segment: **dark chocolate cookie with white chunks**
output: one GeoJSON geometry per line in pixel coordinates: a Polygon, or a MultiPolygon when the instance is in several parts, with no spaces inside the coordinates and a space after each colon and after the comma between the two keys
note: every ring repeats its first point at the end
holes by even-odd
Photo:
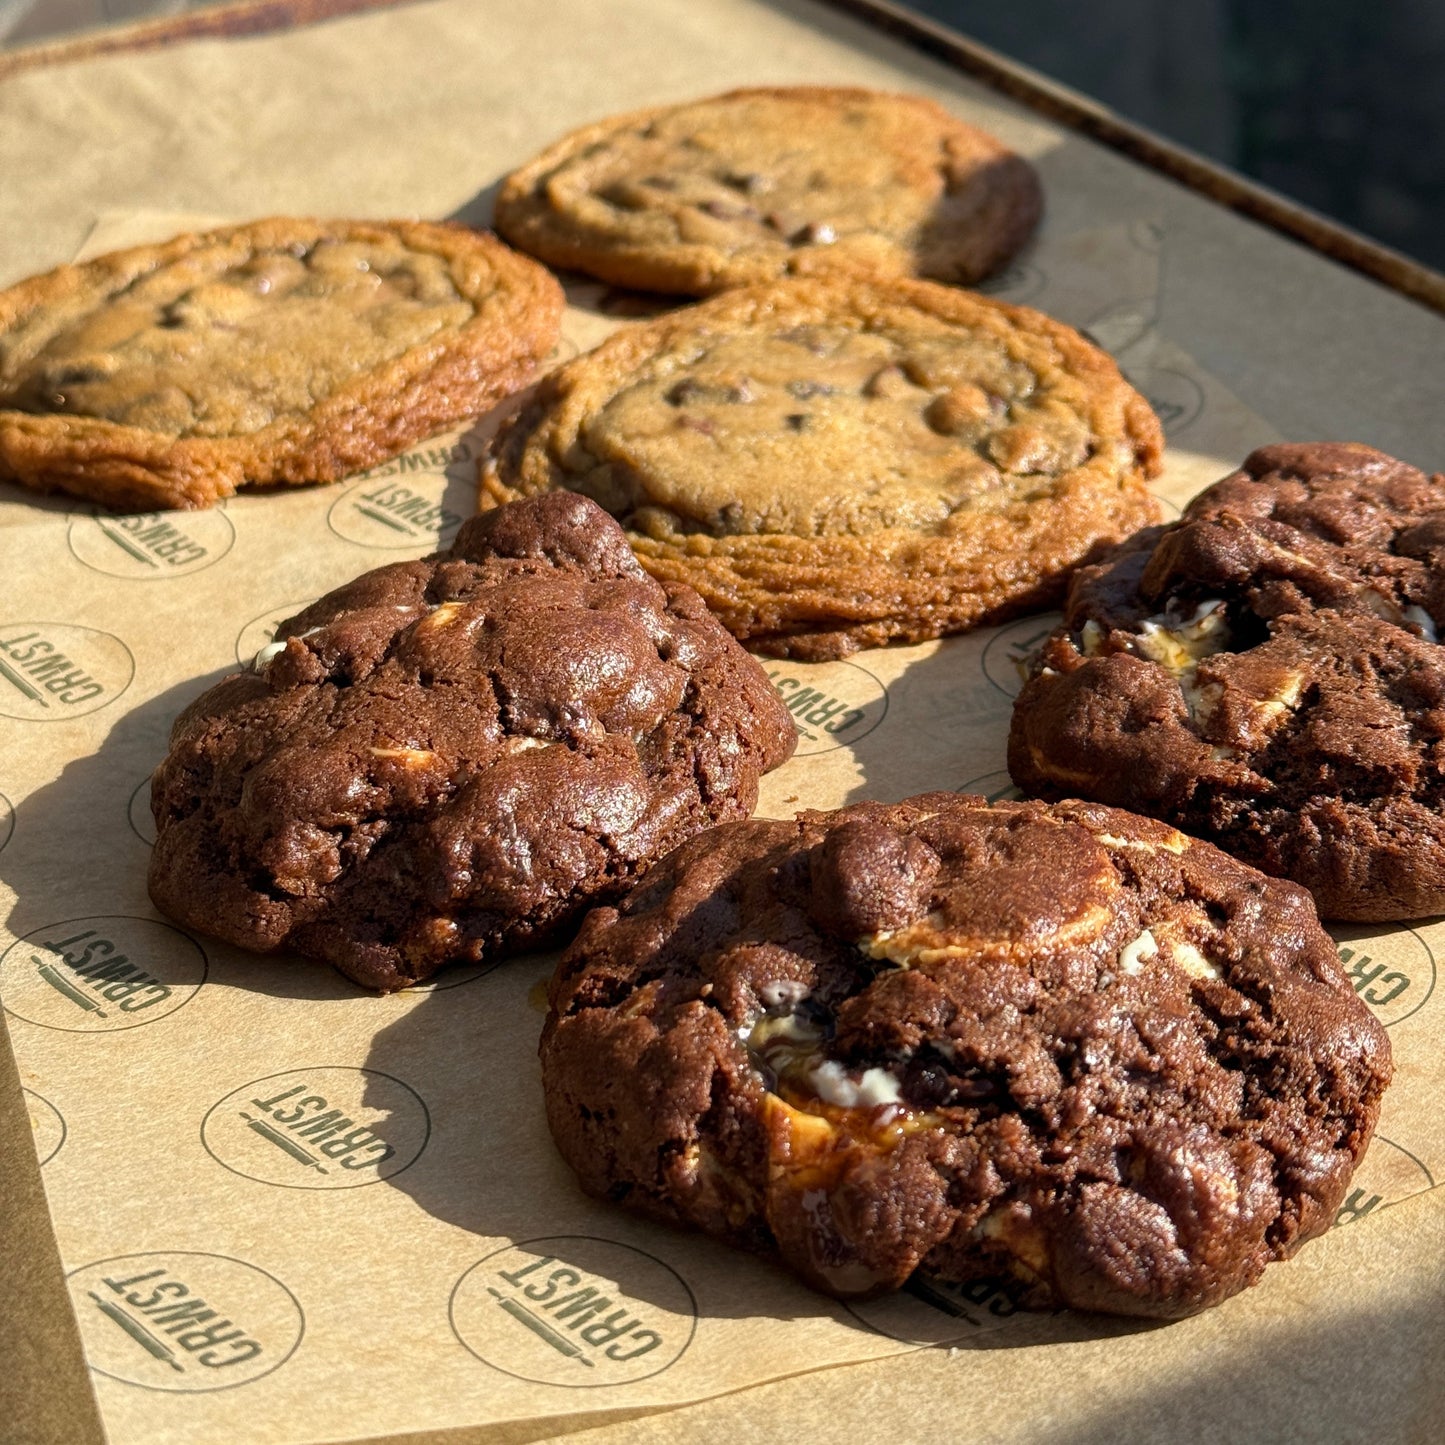
{"type": "Polygon", "coordinates": [[[1009,749],[1009,770],[1024,791],[1046,797],[1081,796],[1150,814],[1208,839],[1250,864],[1308,887],[1323,917],[1367,921],[1404,919],[1445,913],[1445,655],[1436,638],[1445,613],[1445,481],[1367,447],[1350,444],[1302,444],[1265,447],[1191,504],[1178,524],[1142,533],[1075,578],[1064,618],[1016,703],[1009,749]]]}
{"type": "Polygon", "coordinates": [[[560,493],[469,521],[446,553],[378,569],[331,593],[284,624],[247,673],[227,678],[181,714],[151,791],[158,836],[148,881],[157,907],[183,924],[257,951],[289,950],[329,962],[358,983],[388,991],[418,982],[450,962],[490,960],[551,941],[590,904],[617,896],[658,857],[703,827],[751,813],[760,775],[788,758],[796,740],[792,722],[763,673],[687,588],[659,586],[638,567],[617,525],[589,500],[560,493]]]}
{"type": "Polygon", "coordinates": [[[589,1192],[780,1258],[813,1284],[844,1297],[902,1285],[916,1269],[948,1283],[1011,1274],[1029,1303],[1152,1317],[1183,1316],[1229,1297],[1328,1227],[1369,1139],[1391,1070],[1388,1037],[1353,992],[1307,896],[1157,822],[1088,803],[999,803],[942,793],[718,828],[681,846],[617,907],[595,909],[557,969],[541,1049],[549,1122],[560,1149],[589,1192]]]}

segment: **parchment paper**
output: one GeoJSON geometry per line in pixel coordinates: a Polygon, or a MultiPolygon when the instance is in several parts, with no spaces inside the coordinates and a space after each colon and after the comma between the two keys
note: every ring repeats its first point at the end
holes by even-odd
{"type": "MultiPolygon", "coordinates": [[[[4,489],[0,517],[6,589],[0,611],[1,992],[60,1253],[106,1432],[112,1440],[341,1440],[486,1426],[520,1439],[748,1390],[768,1419],[811,1419],[815,1435],[866,1428],[881,1381],[897,1392],[895,1433],[938,1434],[936,1408],[973,1409],[995,1435],[1052,1418],[1068,1438],[1102,1437],[1104,1399],[1136,1401],[1135,1423],[1214,1377],[1259,1377],[1277,1400],[1295,1378],[1278,1346],[1312,1311],[1332,1327],[1356,1320],[1403,1348],[1433,1290],[1442,1226],[1431,1189],[1445,1167],[1436,964],[1441,926],[1336,935],[1362,995],[1392,1029],[1399,1076],[1335,1234],[1207,1318],[1164,1330],[1016,1313],[1005,1289],[920,1290],[847,1308],[707,1241],[652,1228],[583,1198],[546,1139],[535,1058],[546,958],[449,973],[405,996],[372,998],[315,964],[254,958],[165,924],[145,899],[149,777],[176,711],[267,642],[277,621],[357,572],[444,544],[474,507],[475,457],[486,422],[330,488],[238,498],[211,513],[119,520],[4,489]],[[762,1383],[851,1363],[827,1376],[827,1409],[814,1385],[762,1383]],[[1400,1219],[1412,1220],[1421,1255],[1402,1254],[1400,1219]]],[[[1069,136],[1052,130],[822,9],[721,0],[658,9],[636,0],[519,14],[453,0],[265,40],[212,44],[22,76],[0,91],[0,174],[21,178],[0,212],[0,280],[198,224],[274,211],[485,216],[494,179],[562,131],[598,113],[742,84],[805,78],[923,89],[1041,160],[1051,209],[1041,241],[991,288],[1084,328],[1115,355],[1165,419],[1171,449],[1158,491],[1168,513],[1259,444],[1282,436],[1353,436],[1439,466],[1443,425],[1414,365],[1443,335],[1436,319],[1069,136]],[[1349,302],[1349,355],[1315,344],[1318,305],[1349,302]],[[1266,293],[1208,289],[1238,272],[1289,278],[1266,293]],[[1293,339],[1288,378],[1269,366],[1283,336],[1293,339]]],[[[760,811],[772,814],[942,786],[1005,793],[1002,743],[1021,665],[1053,620],[1037,616],[989,632],[822,665],[765,664],[800,725],[799,756],[765,781],[760,811]]],[[[559,357],[590,346],[636,311],[629,297],[576,282],[559,357]]],[[[1300,1438],[1330,1438],[1341,1417],[1300,1402],[1300,1438]]],[[[1413,1376],[1399,1419],[1409,1422],[1427,1384],[1413,1376]]],[[[685,1413],[700,1432],[724,1417],[704,1405],[685,1413]]],[[[1188,1439],[1202,1417],[1184,1411],[1171,1428],[1188,1439]]]]}

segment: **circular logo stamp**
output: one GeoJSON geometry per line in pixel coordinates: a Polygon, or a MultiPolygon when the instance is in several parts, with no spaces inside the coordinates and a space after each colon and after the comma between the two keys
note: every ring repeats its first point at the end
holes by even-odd
{"type": "Polygon", "coordinates": [[[337,1189],[361,1187],[395,1176],[411,1165],[426,1147],[431,1127],[429,1112],[419,1095],[401,1080],[375,1070],[340,1066],[315,1066],[267,1076],[232,1091],[209,1110],[200,1127],[203,1145],[216,1161],[241,1176],[267,1184],[304,1189],[337,1189]]]}
{"type": "Polygon", "coordinates": [[[1433,955],[1421,936],[1410,928],[1383,934],[1369,928],[1326,925],[1336,944],[1341,961],[1357,994],[1388,1029],[1422,1009],[1434,990],[1436,979],[1436,966],[1433,955]]]}
{"type": "Polygon", "coordinates": [[[40,1095],[28,1089],[22,1089],[33,1134],[39,1163],[42,1167],[53,1159],[65,1142],[67,1130],[63,1117],[55,1106],[40,1095]]]}
{"type": "Polygon", "coordinates": [[[148,774],[130,795],[127,812],[130,828],[142,842],[153,847],[157,840],[157,832],[151,805],[151,778],[148,774]]]}
{"type": "Polygon", "coordinates": [[[420,983],[412,985],[403,991],[408,994],[443,991],[469,984],[492,973],[500,964],[496,959],[448,966],[439,973],[420,983]]]}
{"type": "Polygon", "coordinates": [[[14,830],[14,809],[8,798],[0,793],[0,851],[9,842],[14,830]]]}
{"type": "Polygon", "coordinates": [[[1083,329],[1085,335],[1097,345],[1117,358],[1147,339],[1155,327],[1157,319],[1155,303],[1152,299],[1127,299],[1117,303],[1095,316],[1083,329]]]}
{"type": "Polygon", "coordinates": [[[129,647],[111,634],[76,625],[41,621],[0,624],[0,715],[28,721],[65,721],[97,711],[113,702],[128,688],[136,668],[129,647]]]}
{"type": "Polygon", "coordinates": [[[901,1291],[869,1301],[843,1303],[850,1315],[872,1330],[898,1342],[923,1346],[956,1344],[1000,1326],[1018,1311],[1022,1286],[1008,1279],[983,1279],[960,1285],[931,1280],[916,1273],[901,1291]]]}
{"type": "Polygon", "coordinates": [[[88,516],[74,515],[69,523],[68,540],[73,555],[91,570],[130,580],[160,580],[192,574],[210,566],[230,551],[235,539],[234,527],[220,506],[201,511],[118,515],[97,511],[88,516]]]}
{"type": "Polygon", "coordinates": [[[874,675],[854,662],[807,663],[763,660],[763,664],[773,686],[793,716],[799,735],[796,757],[807,757],[854,745],[881,725],[888,711],[889,698],[887,689],[874,675]]]}
{"type": "Polygon", "coordinates": [[[1002,769],[973,778],[957,788],[956,792],[982,795],[989,803],[1020,800],[1025,796],[1014,782],[1006,769],[1002,769]]]}
{"type": "Polygon", "coordinates": [[[127,916],[99,916],[62,921],[30,931],[0,954],[0,1001],[9,1014],[41,1026],[67,1032],[118,1031],[152,1023],[178,1010],[194,996],[206,979],[209,963],[201,947],[186,934],[157,920],[127,916]]]}
{"type": "Polygon", "coordinates": [[[1046,273],[1035,265],[1024,262],[1015,262],[1002,271],[992,276],[974,289],[1016,304],[1028,301],[1037,296],[1045,289],[1048,279],[1046,273]]]}
{"type": "Polygon", "coordinates": [[[1141,388],[1168,435],[1172,436],[1182,431],[1194,422],[1203,411],[1205,400],[1203,389],[1194,378],[1181,371],[1164,367],[1157,367],[1150,370],[1141,388]]]}
{"type": "Polygon", "coordinates": [[[998,629],[985,647],[982,659],[983,670],[991,684],[1010,698],[1017,697],[1023,687],[1033,662],[1047,639],[1062,619],[1059,613],[1046,613],[1019,619],[998,629]]]}
{"type": "Polygon", "coordinates": [[[1436,1186],[1431,1172],[1413,1153],[1376,1133],[1363,1160],[1351,1180],[1349,1190],[1336,1214],[1335,1225],[1351,1223],[1382,1207],[1386,1207],[1436,1186]]]}
{"type": "Polygon", "coordinates": [[[619,1243],[595,1237],[559,1236],[521,1242],[490,1253],[460,1277],[452,1293],[449,1310],[452,1327],[460,1342],[481,1361],[509,1375],[534,1382],[577,1388],[635,1383],[670,1368],[689,1346],[696,1326],[697,1306],[691,1290],[676,1272],[657,1258],[619,1243]]]}
{"type": "Polygon", "coordinates": [[[1150,220],[1138,220],[1128,227],[1127,234],[1130,241],[1137,248],[1147,253],[1156,254],[1162,249],[1164,240],[1164,228],[1159,222],[1150,220]]]}
{"type": "Polygon", "coordinates": [[[89,1367],[108,1378],[152,1389],[175,1392],[213,1391],[250,1383],[278,1369],[295,1352],[304,1331],[304,1317],[298,1301],[280,1281],[262,1269],[226,1256],[188,1250],[125,1255],[82,1266],[67,1277],[89,1367]]]}
{"type": "Polygon", "coordinates": [[[363,547],[381,550],[425,551],[449,545],[467,514],[447,502],[446,495],[452,479],[444,468],[459,465],[471,475],[473,452],[470,442],[462,441],[415,449],[371,471],[339,495],[328,512],[328,526],[335,535],[363,547]]]}
{"type": "Polygon", "coordinates": [[[274,640],[276,632],[283,622],[298,614],[313,602],[314,598],[275,607],[254,618],[243,627],[236,639],[236,658],[241,667],[250,669],[258,652],[274,640]]]}

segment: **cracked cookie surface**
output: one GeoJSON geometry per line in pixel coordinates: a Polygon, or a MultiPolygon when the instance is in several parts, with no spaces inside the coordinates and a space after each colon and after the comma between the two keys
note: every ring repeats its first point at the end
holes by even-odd
{"type": "Polygon", "coordinates": [[[1322,917],[1365,921],[1401,919],[1445,913],[1445,655],[1436,632],[1445,619],[1445,476],[1431,477],[1376,450],[1355,444],[1289,444],[1256,450],[1241,469],[1194,500],[1176,525],[1143,533],[1074,580],[1063,624],[1043,648],[1035,674],[1017,699],[1009,747],[1009,768],[1021,788],[1045,796],[1083,796],[1155,815],[1219,845],[1266,872],[1293,879],[1313,892],[1322,917]]]}
{"type": "Polygon", "coordinates": [[[449,552],[368,572],[285,622],[248,672],[227,678],[181,713],[151,791],[158,836],[149,878],[154,903],[176,920],[251,950],[290,950],[329,962],[359,983],[388,991],[422,980],[450,961],[485,961],[549,941],[591,902],[616,896],[658,856],[704,826],[751,813],[760,775],[791,755],[796,731],[764,674],[686,588],[663,588],[639,569],[618,527],[587,499],[560,494],[499,510],[465,524],[449,552]]]}
{"type": "Polygon", "coordinates": [[[900,1285],[916,1270],[948,1282],[1012,1275],[1028,1303],[1170,1318],[1220,1302],[1328,1227],[1372,1131],[1391,1068],[1388,1037],[1353,992],[1306,894],[1156,822],[1090,803],[1013,804],[943,793],[772,822],[728,824],[683,844],[616,907],[595,909],[556,970],[541,1051],[551,1130],[588,1192],[778,1257],[815,1285],[845,1297],[900,1285]]]}
{"type": "Polygon", "coordinates": [[[118,509],[204,507],[244,486],[330,481],[395,455],[412,442],[480,413],[526,382],[556,341],[562,305],[560,287],[543,269],[484,234],[449,225],[274,219],[115,253],[29,279],[0,294],[0,476],[40,490],[63,490],[118,509]]]}
{"type": "Polygon", "coordinates": [[[1032,167],[997,141],[921,97],[843,88],[797,87],[741,90],[691,103],[616,116],[571,133],[505,180],[496,203],[496,228],[514,244],[550,263],[587,272],[618,285],[698,296],[789,276],[849,270],[971,283],[1001,267],[1031,236],[1042,210],[1041,189],[1032,167]]]}
{"type": "Polygon", "coordinates": [[[1103,543],[1116,541],[1157,514],[1144,482],[1158,470],[1162,442],[1157,419],[1108,358],[1072,330],[1036,312],[924,282],[835,280],[786,282],[733,292],[625,331],[550,375],[499,433],[481,467],[483,506],[564,486],[593,497],[622,522],[641,561],[655,576],[689,582],[731,630],[757,651],[803,658],[839,657],[863,646],[931,638],[1045,604],[1060,594],[1067,571],[1103,543]]]}

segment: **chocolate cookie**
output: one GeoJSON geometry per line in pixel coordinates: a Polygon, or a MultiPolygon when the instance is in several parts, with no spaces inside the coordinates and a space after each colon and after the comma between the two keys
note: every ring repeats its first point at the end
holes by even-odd
{"type": "Polygon", "coordinates": [[[622,286],[697,296],[791,276],[851,270],[973,283],[1004,264],[1030,237],[1042,212],[1041,191],[1033,168],[999,142],[921,97],[842,88],[794,87],[741,90],[687,104],[619,115],[571,133],[505,180],[496,202],[495,224],[512,243],[552,264],[580,270],[622,286]]]}
{"type": "Polygon", "coordinates": [[[30,279],[0,293],[0,477],[43,491],[62,490],[117,509],[203,508],[245,486],[329,481],[396,455],[411,443],[481,413],[525,382],[556,342],[562,306],[560,287],[543,269],[484,234],[451,225],[274,219],[115,253],[30,279]]]}
{"type": "Polygon", "coordinates": [[[285,622],[248,673],[227,678],[180,715],[151,795],[158,833],[149,879],[155,905],[182,923],[259,952],[285,948],[329,962],[358,982],[387,991],[415,983],[450,962],[485,960],[549,941],[590,903],[616,896],[657,857],[704,826],[751,812],[760,776],[792,753],[795,728],[764,674],[686,588],[662,588],[639,569],[616,525],[589,500],[559,493],[467,522],[449,552],[368,572],[285,622]]]}
{"type": "Polygon", "coordinates": [[[1062,626],[1044,647],[1035,675],[1017,699],[1009,748],[1009,768],[1021,788],[1048,796],[1078,795],[1152,814],[1208,839],[1259,868],[1307,886],[1325,918],[1398,920],[1445,911],[1445,651],[1436,641],[1437,622],[1445,619],[1445,482],[1362,445],[1275,445],[1252,453],[1241,470],[1200,495],[1172,527],[1142,533],[1075,580],[1062,626]]]}
{"type": "Polygon", "coordinates": [[[550,375],[496,439],[482,466],[483,506],[562,487],[589,494],[622,521],[640,560],[656,576],[694,586],[730,630],[759,652],[809,659],[840,657],[860,647],[932,638],[1047,603],[1058,596],[1073,565],[1157,515],[1144,481],[1158,470],[1162,442],[1157,419],[1108,358],[1074,331],[1036,312],[926,282],[792,281],[733,292],[627,330],[550,375]]]}
{"type": "Polygon", "coordinates": [[[1267,877],[1159,823],[1088,803],[991,805],[977,797],[933,793],[903,802],[729,825],[688,841],[617,907],[594,910],[556,972],[541,1052],[551,1131],[588,1191],[779,1257],[813,1284],[844,1296],[900,1285],[917,1269],[948,1283],[1009,1274],[1023,1283],[1026,1302],[1146,1316],[1182,1316],[1228,1297],[1328,1227],[1370,1137],[1391,1069],[1388,1038],[1352,990],[1303,890],[1267,877]]]}

